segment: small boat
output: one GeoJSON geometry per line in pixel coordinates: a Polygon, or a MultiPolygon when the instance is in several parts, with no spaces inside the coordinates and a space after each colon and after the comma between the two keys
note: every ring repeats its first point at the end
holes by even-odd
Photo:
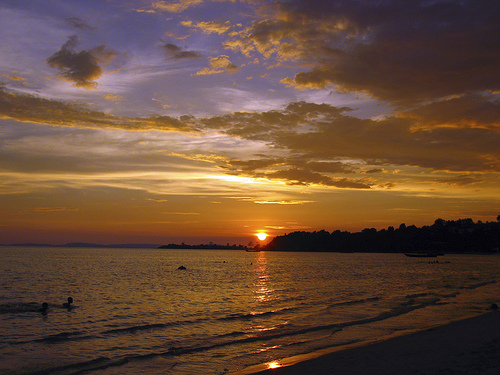
{"type": "Polygon", "coordinates": [[[435,253],[406,253],[403,255],[410,257],[436,257],[439,255],[435,253]]]}
{"type": "Polygon", "coordinates": [[[246,252],[260,252],[261,250],[257,248],[250,248],[246,249],[246,252]]]}

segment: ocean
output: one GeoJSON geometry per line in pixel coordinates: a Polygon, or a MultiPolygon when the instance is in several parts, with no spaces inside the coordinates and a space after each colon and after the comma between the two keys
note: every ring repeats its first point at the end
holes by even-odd
{"type": "Polygon", "coordinates": [[[333,347],[365,342],[423,329],[487,312],[491,304],[500,302],[500,255],[447,255],[436,258],[410,258],[400,254],[253,252],[221,250],[178,250],[34,247],[0,247],[0,374],[228,374],[255,365],[333,347]],[[68,296],[75,300],[71,309],[64,308],[68,296]],[[44,301],[49,305],[46,313],[38,311],[44,301]]]}

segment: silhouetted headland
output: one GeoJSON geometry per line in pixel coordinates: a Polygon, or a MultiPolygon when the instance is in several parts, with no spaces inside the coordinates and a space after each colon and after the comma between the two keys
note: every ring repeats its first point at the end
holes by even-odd
{"type": "Polygon", "coordinates": [[[330,233],[324,230],[312,232],[298,231],[276,237],[266,245],[262,246],[261,250],[268,251],[352,252],[403,253],[438,255],[445,253],[480,253],[485,254],[500,253],[500,214],[495,222],[480,222],[474,223],[472,219],[460,219],[456,221],[446,221],[438,218],[433,225],[419,228],[413,225],[409,226],[402,224],[396,229],[392,227],[378,231],[374,228],[367,228],[360,232],[355,233],[336,231],[330,233]]]}

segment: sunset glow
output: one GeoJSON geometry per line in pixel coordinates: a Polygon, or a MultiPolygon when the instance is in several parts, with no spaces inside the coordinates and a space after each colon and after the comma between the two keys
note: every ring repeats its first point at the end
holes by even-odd
{"type": "Polygon", "coordinates": [[[100,243],[249,243],[264,227],[270,237],[296,231],[380,229],[400,225],[431,225],[436,218],[492,221],[500,212],[500,64],[498,50],[498,22],[494,16],[498,3],[480,6],[475,1],[367,1],[274,0],[250,1],[96,1],[57,0],[51,1],[3,1],[0,11],[0,243],[61,243],[82,241],[100,243]]]}

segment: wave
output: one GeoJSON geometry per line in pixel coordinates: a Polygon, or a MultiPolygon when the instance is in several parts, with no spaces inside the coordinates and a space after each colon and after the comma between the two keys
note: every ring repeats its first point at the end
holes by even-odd
{"type": "Polygon", "coordinates": [[[177,322],[147,324],[137,326],[133,326],[122,328],[118,328],[107,330],[101,332],[102,335],[114,334],[131,333],[135,333],[141,331],[168,328],[168,327],[177,326],[188,324],[196,323],[196,321],[176,321],[177,322]]]}
{"type": "Polygon", "coordinates": [[[42,342],[53,343],[71,340],[80,340],[85,339],[92,338],[92,336],[84,335],[84,333],[79,331],[75,331],[73,332],[64,332],[57,334],[51,335],[38,339],[32,340],[35,342],[42,342]]]}
{"type": "Polygon", "coordinates": [[[75,374],[73,375],[79,374],[90,371],[95,371],[101,369],[107,368],[113,361],[106,357],[100,357],[95,359],[87,361],[66,365],[54,367],[49,368],[37,371],[32,373],[32,375],[49,375],[57,372],[64,373],[75,374]]]}
{"type": "MultiPolygon", "coordinates": [[[[407,314],[415,310],[440,303],[440,298],[434,297],[418,301],[414,298],[429,296],[426,292],[418,295],[411,295],[404,301],[393,308],[371,317],[345,322],[337,322],[308,326],[283,325],[271,330],[253,333],[237,331],[211,337],[208,342],[200,345],[182,346],[177,347],[173,346],[163,351],[154,351],[144,354],[130,355],[113,359],[102,357],[93,360],[42,370],[34,374],[38,375],[50,374],[56,372],[67,373],[73,375],[103,370],[110,367],[118,367],[133,362],[158,357],[169,357],[187,355],[229,346],[259,342],[264,343],[289,337],[305,335],[321,331],[329,331],[330,335],[352,326],[367,324],[407,314]]],[[[180,323],[174,323],[144,325],[105,331],[103,333],[111,334],[122,333],[132,333],[138,331],[152,329],[160,329],[180,323]]],[[[83,338],[82,332],[75,331],[49,336],[39,341],[46,342],[77,339],[83,338]]],[[[231,315],[224,318],[232,319],[246,319],[255,316],[250,313],[231,315]]],[[[261,313],[256,316],[265,316],[273,311],[261,313]]],[[[286,307],[278,311],[287,311],[286,307]]],[[[362,303],[361,300],[352,302],[362,303]]]]}
{"type": "Polygon", "coordinates": [[[29,302],[19,302],[17,303],[10,303],[0,304],[0,314],[12,314],[21,313],[34,312],[38,312],[42,305],[41,303],[29,302]]]}
{"type": "Polygon", "coordinates": [[[491,281],[488,281],[475,284],[468,286],[460,287],[460,289],[476,289],[480,287],[488,285],[497,283],[496,279],[491,281]]]}
{"type": "MultiPolygon", "coordinates": [[[[36,312],[41,313],[42,303],[32,302],[12,302],[8,303],[0,304],[0,314],[20,314],[25,313],[36,312]]],[[[48,308],[47,313],[54,309],[63,310],[67,310],[69,309],[62,304],[48,304],[48,308]]],[[[79,307],[77,306],[71,305],[71,310],[79,307]]]]}
{"type": "Polygon", "coordinates": [[[288,311],[292,311],[298,309],[293,307],[285,307],[287,308],[276,309],[268,311],[258,312],[242,313],[238,313],[232,314],[222,317],[217,318],[217,320],[221,321],[244,320],[250,320],[256,318],[273,315],[277,315],[288,311]]]}
{"type": "Polygon", "coordinates": [[[329,307],[348,306],[366,303],[367,302],[377,301],[380,300],[380,297],[376,297],[378,296],[374,297],[371,297],[363,299],[347,301],[333,303],[328,306],[329,307]]]}

